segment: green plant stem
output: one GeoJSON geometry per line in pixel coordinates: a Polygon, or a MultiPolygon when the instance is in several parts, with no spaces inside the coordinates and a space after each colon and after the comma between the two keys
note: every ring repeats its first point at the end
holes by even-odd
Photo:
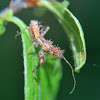
{"type": "MultiPolygon", "coordinates": [[[[35,52],[34,46],[32,51],[31,49],[29,53],[33,53],[22,57],[24,57],[24,70],[25,84],[25,89],[24,87],[25,91],[25,100],[38,100],[38,84],[33,78],[32,74],[32,70],[34,69],[38,62],[37,60],[37,56],[32,54],[36,53],[35,52]]],[[[28,32],[27,28],[22,34],[23,49],[23,54],[25,54],[28,50],[32,44],[32,41],[30,40],[28,34],[29,36],[29,30],[28,32]]],[[[15,17],[10,17],[5,20],[8,22],[13,22],[14,23],[21,28],[22,31],[25,27],[26,29],[26,26],[23,22],[23,20],[22,22],[19,18],[15,17]]],[[[37,73],[34,73],[34,77],[37,77],[36,74],[37,73]]]]}

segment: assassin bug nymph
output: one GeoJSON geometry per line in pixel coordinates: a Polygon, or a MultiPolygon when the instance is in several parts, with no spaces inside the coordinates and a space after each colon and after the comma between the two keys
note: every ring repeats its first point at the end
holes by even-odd
{"type": "Polygon", "coordinates": [[[74,80],[74,84],[73,88],[70,93],[70,94],[74,91],[76,83],[74,75],[74,71],[72,66],[71,65],[66,59],[63,55],[63,50],[60,50],[60,48],[56,46],[54,46],[52,41],[50,40],[46,40],[44,37],[44,36],[50,28],[49,26],[46,26],[44,30],[44,27],[40,24],[41,23],[36,20],[31,20],[30,24],[31,25],[27,27],[22,31],[15,36],[17,36],[21,34],[26,28],[28,28],[30,35],[31,39],[33,42],[32,46],[31,46],[24,56],[28,54],[29,50],[34,46],[41,46],[41,49],[39,53],[39,58],[40,62],[39,60],[39,65],[34,69],[32,73],[33,73],[44,63],[45,57],[44,52],[47,52],[48,54],[56,56],[58,58],[66,60],[65,61],[70,67],[72,71],[72,75],[74,80]]]}

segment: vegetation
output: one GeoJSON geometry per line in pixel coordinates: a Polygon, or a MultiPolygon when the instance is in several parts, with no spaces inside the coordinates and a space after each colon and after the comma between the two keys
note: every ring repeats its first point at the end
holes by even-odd
{"type": "MultiPolygon", "coordinates": [[[[37,48],[33,47],[29,52],[29,54],[24,56],[23,55],[24,61],[24,65],[25,71],[24,69],[25,83],[25,100],[55,100],[56,98],[56,97],[62,76],[62,71],[61,67],[62,67],[60,60],[55,57],[48,54],[46,54],[47,59],[40,69],[35,72],[34,71],[34,76],[32,76],[32,72],[38,64],[39,63],[38,54],[40,48],[37,48]],[[56,67],[56,71],[55,69],[56,67]]],[[[79,72],[80,70],[83,66],[86,60],[86,50],[85,45],[84,34],[81,26],[77,18],[71,13],[67,7],[68,7],[69,3],[68,1],[59,2],[55,1],[51,1],[42,0],[38,1],[39,6],[40,6],[44,7],[48,9],[55,15],[59,22],[61,24],[65,31],[66,36],[69,42],[71,49],[73,53],[73,56],[75,68],[75,72],[79,72]]],[[[3,35],[5,30],[5,22],[11,22],[17,25],[21,30],[21,31],[24,30],[22,34],[23,50],[23,54],[25,54],[29,49],[33,42],[30,38],[30,35],[28,29],[25,29],[27,26],[22,20],[17,17],[14,16],[14,12],[13,9],[9,9],[0,15],[0,35],[3,35]]]]}

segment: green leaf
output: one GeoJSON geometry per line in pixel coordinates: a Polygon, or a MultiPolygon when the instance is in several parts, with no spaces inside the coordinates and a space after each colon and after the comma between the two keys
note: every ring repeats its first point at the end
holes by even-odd
{"type": "MultiPolygon", "coordinates": [[[[34,71],[34,76],[32,76],[32,72],[36,67],[39,63],[38,55],[39,49],[40,48],[37,48],[33,47],[32,50],[30,50],[28,55],[22,57],[24,57],[24,69],[25,85],[25,100],[54,100],[56,97],[58,90],[60,82],[62,75],[61,63],[59,59],[57,59],[53,56],[51,56],[47,54],[45,55],[47,55],[47,59],[44,63],[40,68],[40,69],[35,72],[34,71]]],[[[34,41],[31,41],[28,29],[25,29],[27,25],[21,20],[19,18],[12,16],[14,17],[9,17],[5,19],[5,21],[14,23],[15,24],[22,30],[24,30],[24,32],[22,34],[23,50],[23,54],[24,54],[28,51],[31,46],[33,42],[34,41]]]]}
{"type": "Polygon", "coordinates": [[[5,29],[2,17],[0,15],[0,35],[2,35],[5,31],[5,29]]]}
{"type": "Polygon", "coordinates": [[[9,17],[13,16],[13,11],[14,10],[11,9],[7,10],[3,15],[4,20],[5,19],[9,17]]]}
{"type": "Polygon", "coordinates": [[[85,43],[84,34],[81,26],[77,18],[66,8],[69,4],[69,2],[68,1],[64,1],[60,3],[61,2],[52,2],[44,0],[40,0],[40,2],[39,2],[41,6],[43,6],[47,8],[56,15],[57,18],[64,29],[67,37],[69,41],[71,49],[73,53],[74,62],[75,66],[75,71],[78,72],[79,72],[82,67],[85,63],[86,59],[86,50],[85,43]]]}
{"type": "Polygon", "coordinates": [[[3,15],[0,15],[0,35],[2,35],[5,31],[4,23],[6,18],[13,16],[13,11],[11,9],[7,10],[3,15]]]}

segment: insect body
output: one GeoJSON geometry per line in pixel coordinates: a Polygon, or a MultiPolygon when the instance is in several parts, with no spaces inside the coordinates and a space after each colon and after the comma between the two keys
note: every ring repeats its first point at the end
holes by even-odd
{"type": "Polygon", "coordinates": [[[63,53],[61,49],[60,51],[60,48],[53,45],[53,42],[49,40],[47,40],[43,37],[49,29],[49,26],[46,27],[46,30],[43,31],[43,26],[41,25],[39,25],[38,21],[34,20],[32,20],[30,25],[29,29],[31,33],[30,34],[31,37],[34,38],[34,42],[36,42],[36,44],[41,46],[43,51],[45,51],[52,55],[54,55],[59,58],[63,58],[63,53]]]}
{"type": "MultiPolygon", "coordinates": [[[[30,25],[30,26],[25,28],[25,29],[28,28],[29,30],[30,36],[33,42],[33,44],[32,45],[26,53],[25,55],[27,55],[29,51],[33,46],[33,45],[36,46],[41,46],[41,49],[39,53],[39,57],[40,61],[38,66],[34,69],[32,73],[34,73],[43,63],[45,59],[44,51],[45,52],[49,53],[48,54],[56,56],[56,57],[61,59],[61,58],[65,60],[66,62],[70,67],[72,71],[72,75],[74,80],[74,85],[72,91],[69,93],[71,94],[75,88],[76,82],[75,80],[73,67],[71,65],[66,59],[63,55],[63,50],[60,50],[60,48],[56,46],[54,46],[52,41],[50,40],[46,40],[44,37],[44,36],[50,28],[48,27],[50,26],[45,27],[41,25],[40,24],[37,20],[31,20],[30,25]]],[[[17,36],[23,32],[20,32],[20,33],[15,36],[17,36]]]]}

